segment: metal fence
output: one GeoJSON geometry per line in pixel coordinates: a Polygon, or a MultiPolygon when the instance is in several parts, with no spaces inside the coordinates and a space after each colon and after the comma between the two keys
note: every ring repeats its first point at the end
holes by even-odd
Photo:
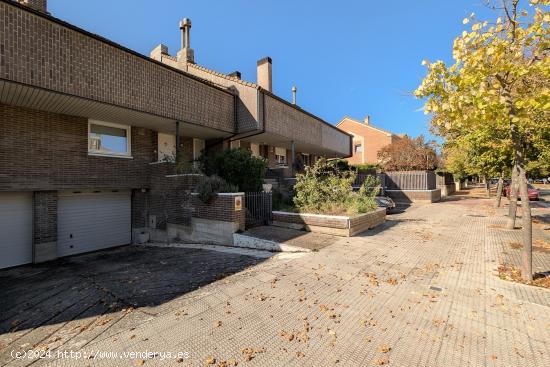
{"type": "Polygon", "coordinates": [[[386,190],[431,190],[436,189],[436,174],[432,171],[404,171],[402,172],[395,171],[391,172],[386,172],[386,190]]]}
{"type": "Polygon", "coordinates": [[[362,186],[367,176],[371,176],[375,175],[379,178],[380,182],[380,188],[379,195],[385,195],[386,183],[386,177],[384,173],[357,173],[357,176],[355,181],[353,185],[355,189],[357,189],[362,186]]]}
{"type": "Polygon", "coordinates": [[[245,224],[246,228],[270,224],[272,221],[272,192],[246,192],[245,195],[246,222],[245,224]]]}

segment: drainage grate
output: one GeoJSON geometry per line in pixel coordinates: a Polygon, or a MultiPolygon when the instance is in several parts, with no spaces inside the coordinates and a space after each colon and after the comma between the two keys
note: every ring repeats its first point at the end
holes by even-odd
{"type": "Polygon", "coordinates": [[[441,292],[442,290],[442,288],[440,287],[432,286],[431,285],[429,289],[434,291],[441,292]]]}

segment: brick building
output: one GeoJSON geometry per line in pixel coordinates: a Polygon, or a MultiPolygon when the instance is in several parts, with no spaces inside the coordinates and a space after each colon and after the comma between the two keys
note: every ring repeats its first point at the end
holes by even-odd
{"type": "Polygon", "coordinates": [[[353,136],[352,145],[352,156],[346,159],[352,164],[378,164],[378,153],[383,147],[401,139],[400,136],[375,126],[370,123],[370,117],[368,116],[362,121],[345,116],[336,126],[340,129],[348,133],[353,136]]]}
{"type": "Polygon", "coordinates": [[[131,243],[132,236],[146,228],[167,226],[167,212],[175,224],[183,224],[188,218],[180,213],[192,212],[194,218],[240,226],[243,220],[243,213],[226,209],[235,201],[229,195],[218,198],[210,208],[203,208],[189,193],[197,182],[197,175],[174,177],[173,156],[181,156],[191,162],[205,151],[239,145],[267,158],[272,167],[285,167],[285,174],[290,174],[297,157],[316,156],[339,157],[350,155],[351,139],[349,135],[298,107],[274,95],[270,90],[271,60],[266,59],[258,63],[259,83],[242,82],[237,76],[216,73],[195,64],[189,36],[190,22],[182,21],[182,48],[175,57],[169,56],[164,46],[159,46],[147,57],[53,17],[48,13],[46,0],[0,0],[0,268],[47,260],[58,257],[131,243]]]}

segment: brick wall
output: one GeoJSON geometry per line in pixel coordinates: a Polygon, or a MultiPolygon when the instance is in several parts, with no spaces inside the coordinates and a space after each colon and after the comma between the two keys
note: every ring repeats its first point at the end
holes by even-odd
{"type": "Polygon", "coordinates": [[[239,229],[244,230],[245,228],[245,218],[246,220],[244,205],[244,195],[240,197],[243,202],[243,209],[236,211],[235,208],[235,195],[219,195],[215,198],[210,203],[206,204],[199,199],[197,195],[192,195],[191,208],[193,217],[205,219],[216,220],[230,222],[239,222],[239,229]]]}
{"type": "Polygon", "coordinates": [[[232,94],[190,75],[153,61],[148,58],[116,46],[105,39],[99,39],[86,32],[47,16],[34,13],[11,1],[1,0],[0,5],[0,76],[5,79],[94,100],[162,116],[167,118],[189,122],[230,132],[235,132],[235,100],[232,94]]]}
{"type": "Polygon", "coordinates": [[[335,127],[327,125],[319,119],[312,116],[296,107],[290,106],[279,99],[269,94],[264,94],[265,106],[265,128],[266,132],[276,134],[282,137],[286,137],[289,142],[293,140],[321,147],[336,152],[341,156],[350,154],[350,136],[335,127]]]}
{"type": "Polygon", "coordinates": [[[35,191],[33,195],[33,243],[38,244],[57,241],[57,191],[35,191]]]}
{"type": "Polygon", "coordinates": [[[0,191],[45,190],[59,190],[81,188],[138,188],[146,186],[150,162],[156,161],[156,132],[147,129],[132,127],[131,132],[131,141],[132,159],[92,156],[88,155],[88,121],[84,118],[58,114],[0,104],[0,153],[0,191]]]}
{"type": "Polygon", "coordinates": [[[392,143],[392,135],[388,133],[350,119],[346,118],[339,124],[339,128],[354,135],[354,141],[353,156],[347,160],[352,164],[358,164],[367,163],[374,164],[378,163],[378,153],[383,147],[392,143]],[[355,146],[358,144],[362,144],[363,152],[355,152],[355,146]]]}

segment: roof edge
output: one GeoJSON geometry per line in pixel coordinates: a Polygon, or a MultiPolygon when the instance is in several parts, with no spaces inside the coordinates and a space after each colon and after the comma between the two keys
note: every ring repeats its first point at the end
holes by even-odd
{"type": "Polygon", "coordinates": [[[400,137],[399,135],[390,131],[371,124],[365,124],[356,119],[351,117],[347,115],[345,115],[338,123],[336,126],[338,126],[343,123],[346,119],[351,121],[362,126],[371,128],[392,136],[400,137]]]}
{"type": "Polygon", "coordinates": [[[259,86],[258,89],[263,93],[269,96],[274,98],[290,107],[295,109],[305,114],[334,129],[352,138],[353,136],[334,125],[328,122],[308,111],[303,109],[297,105],[293,104],[286,100],[263,88],[259,86]]]}
{"type": "Polygon", "coordinates": [[[221,87],[215,84],[191,74],[158,61],[106,38],[91,32],[48,14],[36,10],[11,0],[0,0],[0,2],[27,12],[50,21],[59,25],[65,27],[109,45],[110,46],[152,63],[183,75],[189,78],[206,85],[231,95],[235,96],[230,90],[221,87]]]}

